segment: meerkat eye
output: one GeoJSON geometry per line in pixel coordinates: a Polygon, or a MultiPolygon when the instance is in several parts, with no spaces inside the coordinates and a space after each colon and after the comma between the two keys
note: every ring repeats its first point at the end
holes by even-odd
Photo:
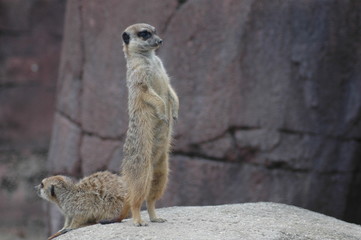
{"type": "Polygon", "coordinates": [[[41,181],[40,187],[43,188],[44,188],[44,185],[41,181]]]}
{"type": "Polygon", "coordinates": [[[145,30],[143,31],[142,31],[137,34],[139,38],[140,37],[143,38],[145,40],[149,39],[152,35],[152,33],[148,32],[150,31],[145,30]]]}

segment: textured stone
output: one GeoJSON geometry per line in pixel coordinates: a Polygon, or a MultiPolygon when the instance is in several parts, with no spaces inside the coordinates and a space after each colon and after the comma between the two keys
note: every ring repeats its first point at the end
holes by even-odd
{"type": "Polygon", "coordinates": [[[18,83],[29,81],[35,81],[39,78],[38,74],[39,70],[39,66],[37,62],[37,59],[32,58],[16,57],[10,57],[6,60],[5,67],[5,71],[7,74],[8,81],[10,78],[12,83],[13,82],[18,83]]]}
{"type": "Polygon", "coordinates": [[[342,217],[346,207],[348,189],[344,189],[343,186],[351,184],[352,173],[344,173],[332,174],[312,172],[300,170],[293,170],[283,169],[279,166],[274,166],[268,167],[262,164],[248,163],[249,164],[228,163],[224,163],[217,161],[211,161],[195,157],[179,156],[173,156],[170,164],[171,168],[170,182],[164,196],[159,202],[159,206],[188,205],[212,205],[219,204],[255,201],[271,201],[292,204],[315,210],[335,216],[342,217]],[[320,188],[324,198],[318,199],[320,188]]]}
{"type": "Polygon", "coordinates": [[[23,148],[25,144],[27,148],[32,148],[32,144],[42,148],[47,148],[51,131],[55,99],[55,90],[59,59],[59,54],[61,42],[64,10],[65,4],[60,1],[50,2],[7,0],[0,0],[0,7],[0,85],[0,98],[1,103],[0,116],[0,138],[5,138],[1,145],[11,145],[10,148],[23,148]]]}
{"type": "Polygon", "coordinates": [[[178,139],[175,149],[191,143],[203,142],[221,135],[230,127],[239,125],[234,118],[240,114],[244,115],[240,100],[242,88],[242,79],[237,61],[239,57],[240,45],[248,13],[250,9],[250,1],[245,1],[241,3],[226,1],[219,5],[216,1],[211,2],[205,1],[189,1],[182,5],[169,23],[164,45],[160,50],[160,54],[170,75],[174,76],[172,82],[180,97],[180,118],[176,126],[178,139]]]}
{"type": "MultiPolygon", "coordinates": [[[[357,85],[351,77],[353,72],[357,71],[357,64],[354,60],[360,57],[356,36],[358,24],[356,12],[352,11],[353,4],[345,0],[343,9],[336,8],[338,4],[331,1],[326,8],[333,9],[328,12],[324,9],[319,13],[312,10],[318,7],[318,2],[303,3],[295,1],[288,1],[276,5],[272,2],[254,1],[226,1],[221,5],[216,2],[194,2],[190,1],[182,6],[169,24],[164,47],[160,51],[171,76],[175,76],[174,85],[182,98],[180,119],[177,133],[183,137],[183,132],[187,133],[187,142],[196,143],[218,136],[230,126],[264,127],[273,129],[282,128],[331,135],[345,134],[344,108],[351,108],[359,112],[359,106],[349,106],[350,85],[357,85]],[[349,28],[344,31],[338,31],[340,22],[350,22],[349,28]],[[341,65],[336,58],[336,48],[345,58],[341,65]],[[350,76],[341,76],[345,68],[350,70],[350,76]],[[340,43],[341,39],[347,39],[347,47],[340,43]],[[312,102],[322,98],[316,108],[312,102]],[[311,79],[304,79],[305,74],[309,75],[311,79]],[[328,60],[323,61],[321,55],[328,60]],[[300,71],[298,65],[304,67],[300,71]],[[340,84],[346,87],[340,89],[340,84]],[[176,33],[182,32],[181,37],[176,33]]],[[[181,147],[183,143],[179,141],[181,147]]]]}
{"type": "Polygon", "coordinates": [[[0,210],[2,217],[0,220],[0,226],[1,239],[8,240],[19,240],[22,238],[33,240],[46,237],[45,228],[45,212],[42,207],[42,202],[38,198],[34,191],[34,186],[37,185],[46,174],[45,168],[46,164],[46,158],[43,153],[38,153],[27,151],[20,152],[16,151],[0,151],[0,184],[1,188],[0,193],[0,210]]]}
{"type": "Polygon", "coordinates": [[[200,146],[195,149],[194,150],[192,145],[191,147],[193,148],[184,150],[188,152],[194,152],[195,154],[199,154],[198,153],[211,158],[222,159],[226,159],[229,161],[236,161],[238,156],[237,155],[237,151],[235,151],[235,142],[231,135],[231,134],[228,133],[223,136],[219,138],[210,140],[204,143],[199,144],[199,145],[200,146]]]}
{"type": "Polygon", "coordinates": [[[82,174],[86,176],[97,171],[106,170],[111,161],[116,150],[121,147],[119,141],[111,140],[104,140],[99,138],[95,136],[89,136],[85,135],[82,140],[80,151],[81,151],[81,164],[82,174]]]}
{"type": "Polygon", "coordinates": [[[51,130],[51,125],[53,120],[54,102],[54,89],[48,90],[41,87],[16,87],[18,88],[0,89],[0,102],[3,103],[0,109],[0,149],[22,149],[41,148],[46,149],[48,146],[49,138],[51,130]],[[47,113],[42,115],[45,111],[47,113]]]}
{"type": "Polygon", "coordinates": [[[65,25],[64,32],[70,32],[73,34],[65,34],[63,42],[59,72],[57,90],[57,110],[62,112],[74,121],[80,124],[80,115],[81,111],[80,100],[82,92],[82,77],[83,71],[82,66],[84,59],[84,54],[82,34],[82,30],[80,10],[78,6],[78,1],[69,1],[67,4],[65,20],[65,25]]]}
{"type": "Polygon", "coordinates": [[[57,78],[60,52],[63,30],[63,20],[65,9],[65,1],[13,0],[0,0],[0,183],[1,187],[0,194],[0,211],[3,218],[0,221],[0,235],[2,240],[15,240],[26,239],[30,240],[45,239],[46,235],[45,230],[45,210],[40,200],[33,190],[34,185],[39,184],[40,180],[47,175],[46,162],[54,114],[56,83],[57,78]]]}
{"type": "MultiPolygon", "coordinates": [[[[278,240],[282,239],[293,240],[337,240],[341,239],[356,240],[361,238],[361,227],[357,225],[344,222],[327,216],[303,209],[282,204],[268,203],[254,203],[214,206],[200,207],[176,207],[160,209],[158,211],[160,215],[169,221],[161,224],[151,223],[148,227],[134,228],[130,220],[126,220],[122,223],[106,225],[95,225],[78,229],[59,236],[59,240],[79,239],[80,240],[94,238],[107,240],[116,239],[155,239],[160,240],[167,239],[222,239],[229,240],[234,239],[257,240],[278,240]]],[[[143,217],[147,216],[143,211],[143,217]]]]}
{"type": "Polygon", "coordinates": [[[3,30],[11,30],[24,31],[29,29],[30,24],[28,20],[30,12],[31,5],[32,5],[31,1],[26,1],[26,2],[19,0],[2,0],[0,4],[1,13],[0,16],[0,29],[3,30]]]}
{"type": "Polygon", "coordinates": [[[80,163],[79,159],[80,155],[81,131],[78,126],[65,117],[59,114],[55,114],[54,124],[50,146],[49,159],[52,161],[48,161],[48,168],[52,174],[56,174],[63,173],[61,174],[79,175],[80,163]]]}

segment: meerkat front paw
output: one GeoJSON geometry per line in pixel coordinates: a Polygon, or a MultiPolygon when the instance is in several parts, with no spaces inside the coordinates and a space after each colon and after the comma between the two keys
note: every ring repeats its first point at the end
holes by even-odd
{"type": "Polygon", "coordinates": [[[175,112],[175,110],[172,114],[173,119],[176,120],[178,119],[178,112],[175,112]]]}
{"type": "Polygon", "coordinates": [[[150,220],[151,222],[162,223],[168,221],[166,219],[160,218],[154,218],[150,220]]]}
{"type": "Polygon", "coordinates": [[[168,123],[169,121],[168,117],[164,114],[158,114],[160,120],[165,121],[163,122],[168,123]]]}

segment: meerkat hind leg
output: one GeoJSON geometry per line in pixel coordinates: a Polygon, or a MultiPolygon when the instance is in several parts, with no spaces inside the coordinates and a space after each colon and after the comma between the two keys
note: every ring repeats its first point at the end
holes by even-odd
{"type": "Polygon", "coordinates": [[[166,222],[166,219],[160,218],[157,217],[155,210],[155,204],[156,200],[148,200],[147,203],[147,208],[149,216],[151,222],[155,222],[160,223],[166,222]]]}
{"type": "Polygon", "coordinates": [[[147,226],[148,224],[144,222],[141,218],[140,210],[141,206],[141,202],[139,203],[137,202],[131,206],[132,216],[134,225],[139,227],[142,226],[147,226]]]}
{"type": "Polygon", "coordinates": [[[160,160],[160,164],[154,169],[152,185],[149,194],[147,198],[147,208],[149,216],[151,222],[156,222],[161,223],[166,221],[166,219],[160,218],[158,218],[156,214],[155,207],[156,200],[157,200],[162,196],[167,183],[168,177],[168,154],[164,152],[161,156],[160,160]]]}
{"type": "Polygon", "coordinates": [[[121,213],[119,217],[114,219],[108,220],[107,219],[99,221],[100,225],[101,223],[102,225],[115,223],[122,222],[122,220],[129,217],[129,208],[130,210],[129,204],[125,204],[122,209],[121,213]]]}
{"type": "Polygon", "coordinates": [[[130,205],[127,203],[125,203],[122,209],[121,214],[119,218],[120,222],[121,221],[124,219],[129,217],[129,215],[130,205]]]}
{"type": "Polygon", "coordinates": [[[128,203],[130,207],[133,221],[134,225],[138,227],[143,226],[147,226],[147,225],[141,218],[140,209],[145,197],[137,193],[142,192],[138,190],[140,189],[136,187],[134,189],[130,189],[128,201],[130,202],[128,203]]]}
{"type": "Polygon", "coordinates": [[[148,164],[148,160],[142,159],[143,163],[137,165],[139,170],[134,176],[130,177],[130,181],[128,183],[128,195],[126,201],[130,208],[134,225],[137,226],[148,226],[144,221],[143,223],[140,212],[141,207],[144,201],[148,195],[152,179],[152,175],[148,173],[152,170],[150,170],[148,164]]]}

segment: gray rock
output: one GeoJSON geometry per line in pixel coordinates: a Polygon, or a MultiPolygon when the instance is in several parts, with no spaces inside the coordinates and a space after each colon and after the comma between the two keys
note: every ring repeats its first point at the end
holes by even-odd
{"type": "Polygon", "coordinates": [[[79,147],[82,139],[81,135],[81,131],[78,126],[71,121],[63,115],[55,114],[54,126],[52,136],[53,138],[51,142],[50,147],[49,158],[53,159],[53,161],[48,161],[48,168],[53,170],[51,171],[56,174],[63,173],[67,173],[72,175],[76,175],[80,168],[79,155],[80,150],[79,147]]]}
{"type": "MultiPolygon", "coordinates": [[[[158,209],[158,214],[168,220],[164,223],[151,223],[146,227],[136,227],[132,225],[132,221],[128,219],[121,223],[106,225],[95,225],[75,230],[59,237],[58,240],[68,240],[72,239],[83,240],[89,239],[116,240],[130,240],[134,239],[161,240],[183,239],[210,240],[234,240],[238,239],[249,240],[354,240],[361,239],[361,227],[357,225],[344,222],[331,217],[296,207],[282,204],[261,202],[259,203],[253,203],[198,207],[175,207],[158,209]]],[[[147,214],[143,211],[142,216],[147,218],[147,214]]]]}
{"type": "MultiPolygon", "coordinates": [[[[107,167],[112,159],[114,154],[116,150],[122,148],[121,144],[117,141],[100,139],[94,136],[87,136],[86,134],[83,138],[81,149],[81,153],[82,165],[81,167],[84,175],[90,175],[90,174],[103,169],[107,167]]],[[[119,169],[120,164],[117,168],[119,169]]]]}
{"type": "Polygon", "coordinates": [[[0,0],[0,187],[0,210],[2,218],[0,220],[0,235],[2,240],[16,240],[23,239],[32,240],[45,238],[45,209],[32,187],[37,184],[47,175],[46,162],[54,116],[55,104],[56,83],[60,59],[60,54],[63,32],[63,24],[66,1],[44,1],[0,0]]]}

